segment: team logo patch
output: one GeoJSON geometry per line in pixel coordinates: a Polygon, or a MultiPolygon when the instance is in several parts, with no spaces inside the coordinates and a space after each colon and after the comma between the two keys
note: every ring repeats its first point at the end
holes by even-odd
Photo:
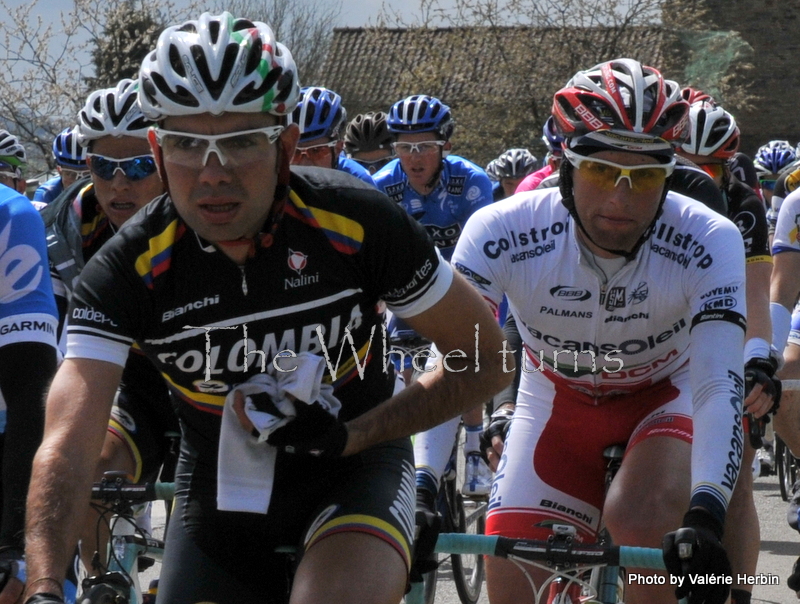
{"type": "Polygon", "coordinates": [[[302,270],[307,266],[308,259],[307,255],[300,252],[289,249],[288,266],[298,274],[301,274],[302,270]]]}

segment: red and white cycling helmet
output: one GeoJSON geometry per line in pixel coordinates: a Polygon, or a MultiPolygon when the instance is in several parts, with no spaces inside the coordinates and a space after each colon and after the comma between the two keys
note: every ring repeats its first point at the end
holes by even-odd
{"type": "Polygon", "coordinates": [[[555,93],[552,111],[558,132],[569,140],[570,146],[590,145],[597,140],[599,147],[634,152],[663,155],[668,153],[663,141],[675,145],[682,143],[687,134],[689,105],[683,98],[677,83],[663,78],[659,71],[631,59],[617,59],[599,64],[588,70],[576,73],[565,87],[555,93]],[[625,133],[634,133],[636,142],[629,145],[625,144],[625,133]],[[610,140],[606,133],[616,133],[610,140]],[[653,143],[648,146],[647,139],[651,139],[653,143]]]}
{"type": "Polygon", "coordinates": [[[682,144],[681,149],[690,154],[726,159],[732,158],[739,148],[740,140],[740,132],[732,115],[719,106],[707,101],[700,101],[690,105],[689,122],[689,138],[682,144]]]}
{"type": "Polygon", "coordinates": [[[681,95],[690,105],[702,101],[706,101],[712,104],[716,104],[716,102],[712,96],[703,91],[693,87],[684,87],[681,91],[681,95]]]}
{"type": "Polygon", "coordinates": [[[78,113],[78,141],[80,145],[87,146],[90,141],[106,136],[129,136],[139,138],[147,138],[147,129],[155,123],[145,117],[138,104],[138,84],[132,79],[122,79],[116,87],[98,90],[90,94],[84,106],[78,113]]]}
{"type": "Polygon", "coordinates": [[[198,19],[165,29],[160,36],[155,50],[148,54],[141,67],[139,76],[141,108],[148,118],[158,120],[164,117],[210,113],[216,116],[226,112],[269,113],[278,116],[285,116],[293,111],[298,101],[300,89],[296,65],[289,50],[275,39],[273,31],[266,23],[236,18],[227,11],[219,15],[204,14],[198,19]]]}

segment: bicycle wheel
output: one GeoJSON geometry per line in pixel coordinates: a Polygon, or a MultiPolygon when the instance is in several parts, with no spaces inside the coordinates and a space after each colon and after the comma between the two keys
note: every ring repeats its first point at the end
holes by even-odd
{"type": "Polygon", "coordinates": [[[784,443],[776,435],[775,444],[775,461],[777,469],[779,487],[781,496],[784,501],[788,501],[789,492],[791,488],[791,484],[787,486],[787,468],[785,464],[787,457],[787,452],[784,443]]]}
{"type": "MultiPolygon", "coordinates": [[[[484,561],[482,556],[478,555],[452,554],[451,563],[455,586],[462,604],[475,604],[479,599],[484,579],[484,561]]],[[[485,530],[485,522],[486,502],[481,502],[464,500],[461,494],[456,492],[453,504],[458,513],[457,532],[468,534],[483,534],[485,530]]]]}

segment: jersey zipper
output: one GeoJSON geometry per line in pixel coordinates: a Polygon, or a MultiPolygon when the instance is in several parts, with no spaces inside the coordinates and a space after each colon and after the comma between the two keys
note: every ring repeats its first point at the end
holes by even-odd
{"type": "Polygon", "coordinates": [[[246,277],[245,269],[244,265],[239,266],[239,267],[241,274],[242,279],[241,284],[243,295],[247,296],[248,294],[248,287],[246,277]]]}

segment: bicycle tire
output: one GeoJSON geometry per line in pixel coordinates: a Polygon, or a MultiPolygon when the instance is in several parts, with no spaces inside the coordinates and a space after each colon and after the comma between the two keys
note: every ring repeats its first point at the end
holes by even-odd
{"type": "Polygon", "coordinates": [[[787,490],[786,480],[787,476],[787,469],[785,465],[785,461],[787,457],[785,445],[780,438],[776,436],[775,443],[775,461],[777,470],[780,493],[783,501],[788,501],[790,486],[787,490]]]}
{"type": "MultiPolygon", "coordinates": [[[[485,575],[484,560],[481,555],[451,554],[451,563],[456,589],[462,604],[476,604],[480,596],[485,575]]],[[[455,505],[459,512],[458,532],[466,534],[485,534],[485,503],[476,503],[476,510],[468,516],[463,497],[460,493],[456,493],[455,505]]]]}

